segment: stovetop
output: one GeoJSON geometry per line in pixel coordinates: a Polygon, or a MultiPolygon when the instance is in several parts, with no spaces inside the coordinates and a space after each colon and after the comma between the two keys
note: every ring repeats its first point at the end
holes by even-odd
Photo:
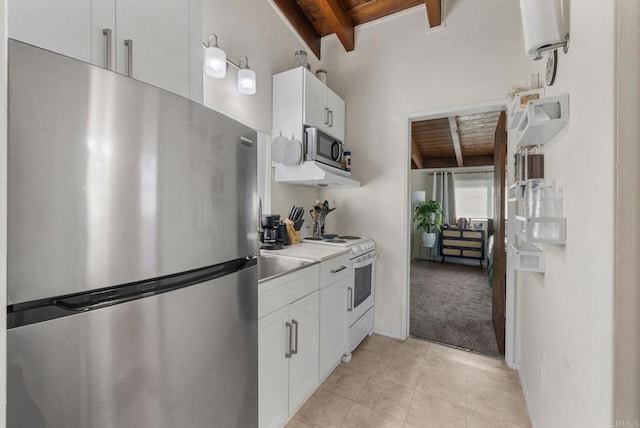
{"type": "Polygon", "coordinates": [[[309,237],[303,239],[302,241],[306,243],[344,247],[350,248],[353,257],[359,256],[366,254],[372,253],[376,250],[375,242],[368,238],[351,235],[324,235],[325,237],[331,239],[321,239],[309,237]]]}
{"type": "Polygon", "coordinates": [[[349,247],[363,242],[369,239],[358,236],[352,235],[344,235],[326,234],[321,238],[309,237],[303,238],[302,242],[309,243],[327,245],[346,247],[349,247]]]}

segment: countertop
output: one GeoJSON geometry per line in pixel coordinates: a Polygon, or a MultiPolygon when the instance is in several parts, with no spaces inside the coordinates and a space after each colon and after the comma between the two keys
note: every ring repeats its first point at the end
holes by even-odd
{"type": "Polygon", "coordinates": [[[344,247],[339,247],[328,245],[305,243],[299,243],[301,244],[292,245],[281,250],[260,250],[260,254],[272,256],[280,256],[307,260],[319,262],[341,255],[349,253],[350,248],[344,247]]]}

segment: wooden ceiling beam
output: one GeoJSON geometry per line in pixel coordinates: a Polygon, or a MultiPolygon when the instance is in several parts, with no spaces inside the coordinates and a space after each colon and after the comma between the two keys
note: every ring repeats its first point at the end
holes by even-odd
{"type": "Polygon", "coordinates": [[[424,163],[423,158],[417,145],[414,139],[412,137],[411,156],[411,157],[413,161],[419,169],[422,169],[424,163]]]}
{"type": "Polygon", "coordinates": [[[279,8],[281,12],[319,60],[321,53],[321,38],[316,31],[313,25],[307,18],[304,13],[295,0],[273,0],[274,4],[279,8]]]}
{"type": "Polygon", "coordinates": [[[462,153],[459,136],[457,127],[456,118],[454,117],[449,117],[449,125],[450,127],[452,140],[458,167],[464,167],[462,153]]]}
{"type": "Polygon", "coordinates": [[[425,0],[429,25],[430,29],[441,25],[442,21],[442,0],[425,0]]]}
{"type": "Polygon", "coordinates": [[[342,7],[340,0],[315,0],[315,3],[325,17],[330,27],[336,35],[344,47],[347,52],[353,51],[355,48],[355,36],[354,25],[352,19],[342,7]]]}

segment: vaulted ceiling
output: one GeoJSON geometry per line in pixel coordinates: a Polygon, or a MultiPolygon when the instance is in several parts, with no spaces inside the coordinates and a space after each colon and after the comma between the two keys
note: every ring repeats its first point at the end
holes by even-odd
{"type": "Polygon", "coordinates": [[[448,117],[438,119],[412,122],[412,147],[411,151],[412,169],[461,167],[474,166],[494,165],[494,144],[495,134],[500,112],[501,111],[448,117]]]}
{"type": "Polygon", "coordinates": [[[336,34],[346,51],[353,51],[355,47],[355,27],[361,24],[372,21],[403,10],[423,4],[426,5],[429,27],[435,27],[441,25],[442,19],[442,0],[272,0],[275,4],[317,57],[320,58],[321,37],[331,34],[336,34]]]}

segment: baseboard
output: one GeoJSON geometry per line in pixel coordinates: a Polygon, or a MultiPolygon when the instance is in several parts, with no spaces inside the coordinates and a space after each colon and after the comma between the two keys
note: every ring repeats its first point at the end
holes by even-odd
{"type": "Polygon", "coordinates": [[[526,408],[532,428],[536,428],[538,426],[532,416],[531,409],[532,407],[530,402],[528,389],[522,373],[519,369],[518,371],[518,375],[523,393],[526,408]]]}
{"type": "Polygon", "coordinates": [[[407,338],[408,337],[403,337],[402,335],[395,332],[388,331],[374,328],[374,333],[377,334],[388,337],[400,340],[406,340],[407,338]]]}

